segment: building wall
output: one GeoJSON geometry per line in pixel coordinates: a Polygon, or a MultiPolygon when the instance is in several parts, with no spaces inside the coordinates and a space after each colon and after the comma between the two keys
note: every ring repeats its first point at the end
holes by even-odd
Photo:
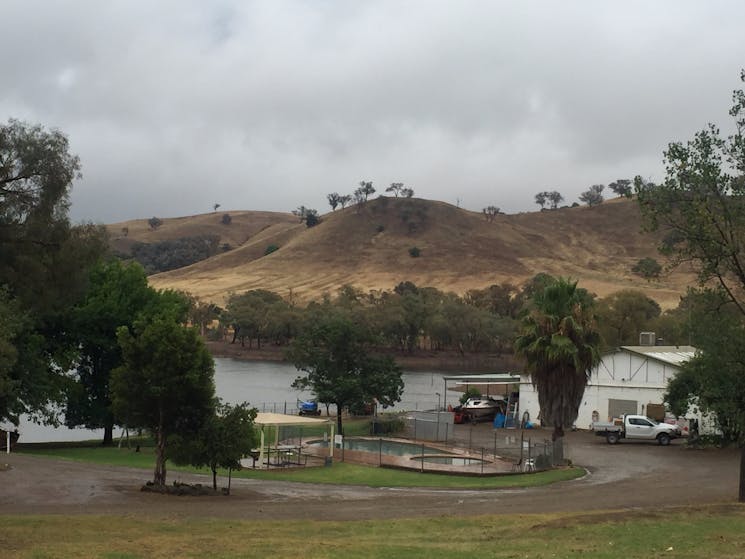
{"type": "MultiPolygon", "coordinates": [[[[609,421],[609,399],[636,401],[636,413],[645,414],[647,404],[652,403],[657,404],[662,403],[668,380],[678,371],[677,367],[627,351],[620,350],[614,353],[603,356],[599,365],[593,370],[580,407],[576,424],[577,428],[588,429],[593,420],[609,421]]],[[[532,422],[537,422],[539,414],[538,396],[530,381],[529,375],[524,375],[520,387],[520,410],[521,416],[527,411],[532,422]]]]}

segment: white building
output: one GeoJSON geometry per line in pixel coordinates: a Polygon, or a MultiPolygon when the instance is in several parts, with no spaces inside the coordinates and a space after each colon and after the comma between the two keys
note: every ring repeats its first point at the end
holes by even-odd
{"type": "MultiPolygon", "coordinates": [[[[694,356],[696,349],[691,346],[622,346],[615,351],[605,354],[598,365],[593,369],[581,404],[576,422],[577,428],[588,429],[593,421],[609,421],[623,414],[647,414],[647,405],[652,404],[662,404],[668,381],[680,370],[680,365],[694,356]]],[[[530,375],[525,374],[521,376],[520,393],[520,411],[521,415],[527,411],[532,422],[539,420],[538,394],[532,385],[530,375]]]]}

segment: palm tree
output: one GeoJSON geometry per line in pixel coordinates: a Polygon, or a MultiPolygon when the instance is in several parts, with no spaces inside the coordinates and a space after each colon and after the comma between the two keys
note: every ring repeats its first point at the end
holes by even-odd
{"type": "Polygon", "coordinates": [[[527,371],[531,374],[532,382],[537,391],[542,420],[555,427],[551,438],[555,441],[564,436],[564,428],[573,424],[576,419],[591,369],[600,361],[599,347],[601,339],[596,326],[592,297],[586,290],[577,288],[577,283],[563,278],[557,278],[550,282],[533,296],[531,311],[523,318],[520,335],[515,340],[515,352],[525,358],[527,371]]]}

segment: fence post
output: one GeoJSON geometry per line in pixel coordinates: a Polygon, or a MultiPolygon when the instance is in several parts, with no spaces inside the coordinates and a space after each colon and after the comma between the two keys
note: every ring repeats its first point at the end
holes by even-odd
{"type": "Polygon", "coordinates": [[[423,474],[424,470],[424,444],[422,444],[421,463],[421,471],[423,474]]]}
{"type": "Polygon", "coordinates": [[[484,470],[484,462],[485,450],[482,446],[481,453],[481,473],[483,476],[484,470]]]}
{"type": "Polygon", "coordinates": [[[379,467],[382,466],[382,438],[379,438],[379,467]]]}

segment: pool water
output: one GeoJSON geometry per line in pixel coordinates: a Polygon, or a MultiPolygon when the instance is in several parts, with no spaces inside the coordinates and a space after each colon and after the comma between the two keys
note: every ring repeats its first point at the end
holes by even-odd
{"type": "Polygon", "coordinates": [[[488,462],[479,458],[462,457],[454,456],[412,456],[411,460],[427,463],[451,465],[454,466],[465,466],[484,463],[488,463],[488,462]]]}
{"type": "MultiPolygon", "coordinates": [[[[395,456],[409,456],[420,455],[424,453],[449,454],[448,452],[441,449],[419,444],[402,442],[383,439],[366,439],[344,438],[344,450],[380,453],[395,456]]],[[[328,447],[328,442],[320,440],[307,443],[310,446],[328,447]]]]}

